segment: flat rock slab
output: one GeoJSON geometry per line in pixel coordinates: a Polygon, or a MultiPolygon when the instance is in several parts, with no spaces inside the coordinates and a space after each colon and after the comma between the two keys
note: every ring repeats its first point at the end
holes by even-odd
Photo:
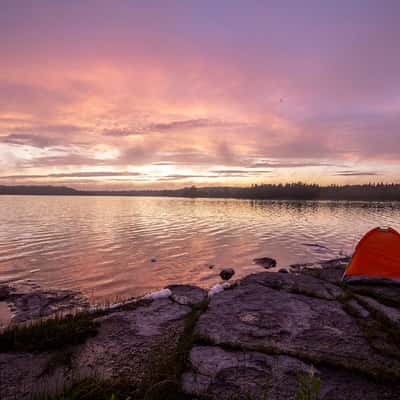
{"type": "MultiPolygon", "coordinates": [[[[381,374],[394,377],[400,377],[400,361],[394,358],[385,357],[372,348],[355,320],[346,313],[339,302],[304,295],[283,290],[275,290],[268,286],[278,278],[264,278],[269,273],[255,275],[244,279],[239,286],[216,295],[211,299],[207,312],[201,316],[196,327],[196,333],[200,339],[210,344],[226,346],[233,348],[280,353],[317,363],[322,362],[368,373],[372,375],[381,374]]],[[[273,274],[279,277],[282,286],[277,285],[277,289],[283,287],[289,282],[284,280],[290,276],[299,287],[304,283],[303,278],[309,279],[310,277],[282,274],[273,274]]],[[[323,288],[325,282],[319,281],[323,288]]]]}
{"type": "MultiPolygon", "coordinates": [[[[292,357],[281,355],[269,355],[257,352],[243,351],[226,351],[219,347],[197,346],[192,349],[189,359],[190,366],[188,371],[182,377],[183,390],[191,396],[199,398],[225,400],[238,399],[267,400],[282,400],[297,399],[296,393],[299,387],[298,376],[309,374],[311,365],[292,357]]],[[[364,400],[391,400],[398,399],[399,385],[388,386],[348,372],[331,368],[323,367],[314,371],[321,381],[321,387],[319,393],[321,400],[336,400],[341,399],[364,400]]]]}
{"type": "Polygon", "coordinates": [[[10,287],[4,286],[0,288],[2,300],[7,302],[13,314],[11,323],[18,323],[59,314],[88,309],[89,305],[88,299],[80,293],[75,291],[67,290],[50,289],[44,290],[36,286],[24,285],[17,287],[10,287]]]}
{"type": "Polygon", "coordinates": [[[345,257],[341,258],[335,259],[325,261],[310,263],[290,265],[290,269],[292,272],[296,272],[307,275],[310,275],[320,279],[334,284],[338,284],[342,279],[344,273],[351,259],[350,257],[345,257]]]}
{"type": "Polygon", "coordinates": [[[307,276],[299,274],[286,274],[270,272],[264,272],[250,275],[244,278],[240,283],[241,286],[251,285],[255,287],[264,286],[274,289],[293,293],[297,293],[328,300],[333,300],[339,297],[343,292],[338,286],[321,280],[311,276],[307,276]]]}
{"type": "Polygon", "coordinates": [[[174,353],[180,336],[183,332],[185,316],[191,311],[190,307],[178,304],[168,299],[161,299],[133,310],[116,312],[97,319],[100,324],[99,332],[97,336],[90,339],[81,347],[73,362],[74,369],[85,374],[98,374],[106,379],[133,379],[139,384],[144,377],[150,373],[162,362],[162,358],[174,353]],[[155,360],[154,357],[161,357],[155,360]]]}
{"type": "Polygon", "coordinates": [[[182,305],[188,305],[193,306],[201,303],[207,299],[207,291],[204,289],[196,286],[190,285],[171,285],[166,287],[172,291],[171,299],[174,301],[182,305]]]}

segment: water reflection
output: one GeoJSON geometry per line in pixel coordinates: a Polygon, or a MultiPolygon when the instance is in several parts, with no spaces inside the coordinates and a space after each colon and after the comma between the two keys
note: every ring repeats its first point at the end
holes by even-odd
{"type": "Polygon", "coordinates": [[[78,289],[95,298],[138,295],[171,283],[181,282],[209,286],[217,281],[220,267],[233,266],[239,277],[262,268],[251,263],[254,257],[271,256],[278,260],[278,268],[292,263],[312,261],[349,254],[363,233],[377,225],[390,225],[400,229],[400,203],[269,201],[213,199],[100,197],[22,197],[2,196],[0,200],[0,281],[32,280],[44,286],[78,289]],[[155,264],[149,260],[154,255],[158,260],[155,264]],[[209,269],[208,264],[216,264],[215,269],[209,269]]]}

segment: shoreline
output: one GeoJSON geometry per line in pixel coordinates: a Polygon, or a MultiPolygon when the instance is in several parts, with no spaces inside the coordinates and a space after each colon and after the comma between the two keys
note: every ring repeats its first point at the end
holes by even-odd
{"type": "Polygon", "coordinates": [[[133,302],[115,305],[111,308],[95,311],[88,317],[69,321],[68,334],[63,338],[62,319],[53,326],[45,323],[38,328],[30,326],[31,333],[38,329],[56,329],[61,340],[56,349],[40,335],[40,350],[35,351],[32,339],[25,345],[32,350],[22,352],[24,340],[23,331],[19,331],[20,341],[12,342],[14,351],[0,351],[0,366],[5,373],[2,379],[2,398],[32,398],[20,392],[23,385],[30,394],[43,393],[43,387],[53,395],[61,390],[83,390],[82,385],[91,385],[117,399],[126,399],[128,390],[132,399],[232,399],[241,398],[262,399],[267,392],[269,400],[295,398],[301,379],[319,379],[321,384],[319,391],[320,399],[327,400],[350,397],[355,400],[396,399],[400,389],[400,312],[399,287],[367,286],[363,285],[351,286],[343,284],[340,279],[346,264],[336,259],[317,268],[313,265],[298,265],[294,273],[262,272],[252,274],[228,285],[223,290],[212,295],[199,287],[187,285],[175,285],[133,302]]]}
{"type": "Polygon", "coordinates": [[[85,193],[73,194],[48,194],[44,193],[42,194],[34,193],[30,194],[4,193],[0,193],[0,197],[10,197],[14,196],[21,197],[27,196],[38,197],[111,197],[118,197],[125,198],[130,197],[135,198],[139,197],[154,198],[181,199],[187,199],[194,200],[198,199],[221,200],[255,201],[286,202],[329,202],[336,203],[340,202],[351,203],[399,203],[400,199],[377,199],[365,198],[359,199],[341,198],[337,199],[333,198],[291,198],[287,197],[277,198],[263,198],[224,196],[185,196],[163,195],[147,195],[143,194],[139,195],[125,194],[89,194],[85,193]]]}
{"type": "Polygon", "coordinates": [[[307,184],[300,182],[295,183],[275,184],[255,184],[251,186],[243,187],[239,186],[187,187],[176,189],[145,189],[123,190],[80,190],[65,186],[37,185],[0,185],[0,195],[45,195],[49,196],[58,195],[72,196],[145,197],[160,197],[183,198],[209,198],[251,200],[264,200],[303,201],[307,200],[316,201],[322,200],[333,201],[356,201],[373,202],[400,201],[400,183],[344,185],[321,186],[316,184],[307,184]]]}

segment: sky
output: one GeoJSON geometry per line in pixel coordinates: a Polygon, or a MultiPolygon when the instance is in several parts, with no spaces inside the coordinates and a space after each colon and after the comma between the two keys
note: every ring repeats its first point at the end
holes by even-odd
{"type": "Polygon", "coordinates": [[[338,184],[400,181],[400,2],[396,0],[370,0],[184,1],[83,0],[47,1],[0,0],[0,184],[40,184],[65,185],[81,189],[173,188],[187,186],[242,185],[300,181],[324,184],[338,184]]]}

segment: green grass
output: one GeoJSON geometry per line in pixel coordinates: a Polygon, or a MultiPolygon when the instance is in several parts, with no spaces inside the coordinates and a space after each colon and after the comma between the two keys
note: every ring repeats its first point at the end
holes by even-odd
{"type": "Polygon", "coordinates": [[[29,352],[37,352],[62,349],[68,346],[82,344],[87,338],[97,334],[98,323],[94,322],[91,316],[87,314],[74,314],[76,315],[56,316],[52,318],[35,321],[25,324],[10,326],[0,333],[0,352],[24,351],[29,352]]]}
{"type": "Polygon", "coordinates": [[[318,393],[320,389],[321,383],[320,378],[315,376],[315,372],[313,368],[311,368],[308,374],[299,375],[298,380],[299,386],[297,392],[297,400],[320,400],[318,393]]]}

